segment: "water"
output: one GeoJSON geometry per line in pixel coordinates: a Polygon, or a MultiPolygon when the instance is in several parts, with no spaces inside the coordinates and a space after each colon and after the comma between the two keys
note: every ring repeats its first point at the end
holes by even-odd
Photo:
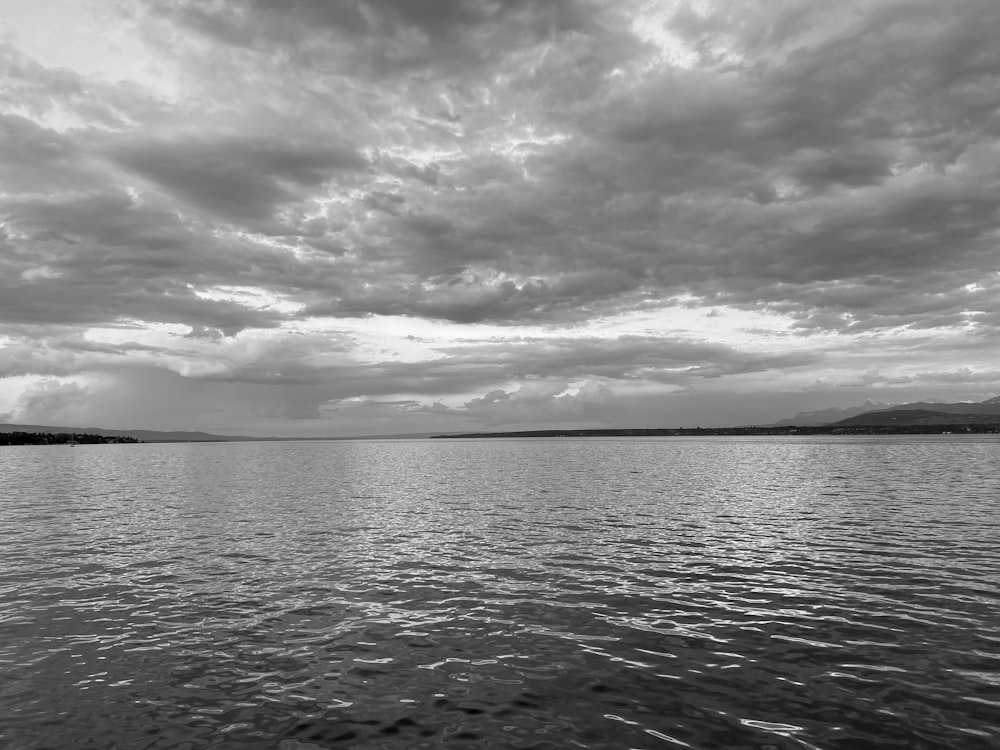
{"type": "Polygon", "coordinates": [[[6,748],[517,748],[1000,748],[1000,439],[944,436],[909,438],[580,439],[65,446],[9,448],[0,451],[0,744],[6,748]]]}

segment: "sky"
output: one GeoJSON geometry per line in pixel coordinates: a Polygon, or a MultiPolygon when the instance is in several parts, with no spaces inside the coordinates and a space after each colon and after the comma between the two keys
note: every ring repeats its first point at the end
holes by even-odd
{"type": "Polygon", "coordinates": [[[769,423],[803,410],[881,402],[982,400],[1000,394],[1000,4],[993,0],[745,0],[688,2],[615,0],[0,0],[0,422],[286,436],[332,436],[550,428],[719,426],[769,423]]]}

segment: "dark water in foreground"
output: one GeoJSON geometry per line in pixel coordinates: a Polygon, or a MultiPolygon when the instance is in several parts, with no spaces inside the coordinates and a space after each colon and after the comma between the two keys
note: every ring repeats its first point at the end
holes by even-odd
{"type": "Polygon", "coordinates": [[[911,438],[590,439],[25,447],[0,450],[0,747],[9,748],[546,748],[998,748],[1000,738],[1000,439],[948,436],[911,438]]]}

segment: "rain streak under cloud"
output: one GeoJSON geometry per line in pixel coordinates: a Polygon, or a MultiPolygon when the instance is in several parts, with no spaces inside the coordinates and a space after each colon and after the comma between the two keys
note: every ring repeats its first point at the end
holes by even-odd
{"type": "Polygon", "coordinates": [[[8,0],[0,34],[0,421],[281,435],[341,435],[545,427],[730,425],[773,421],[804,409],[882,401],[984,399],[1000,392],[1000,7],[996,0],[611,2],[579,0],[122,0],[8,0]]]}

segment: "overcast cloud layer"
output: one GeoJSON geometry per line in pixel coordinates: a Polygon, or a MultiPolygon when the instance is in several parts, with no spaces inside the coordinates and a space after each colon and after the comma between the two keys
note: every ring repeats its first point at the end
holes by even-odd
{"type": "Polygon", "coordinates": [[[996,0],[625,2],[574,0],[148,0],[34,3],[11,2],[0,50],[0,421],[286,435],[334,435],[567,426],[670,426],[763,423],[806,409],[881,401],[983,399],[1000,393],[1000,10],[996,0]]]}

